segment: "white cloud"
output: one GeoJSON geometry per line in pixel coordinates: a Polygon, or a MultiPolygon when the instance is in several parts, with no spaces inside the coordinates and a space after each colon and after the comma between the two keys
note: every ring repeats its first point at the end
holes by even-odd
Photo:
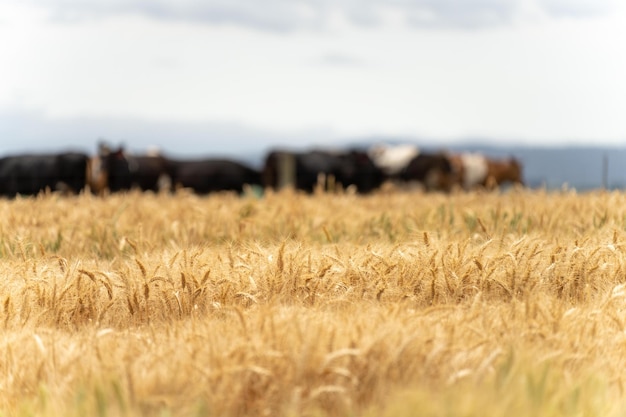
{"type": "Polygon", "coordinates": [[[617,5],[617,0],[598,0],[594,1],[586,0],[540,0],[541,5],[544,7],[548,14],[559,17],[563,16],[576,17],[581,18],[606,14],[616,9],[617,5]]]}
{"type": "MultiPolygon", "coordinates": [[[[311,131],[327,133],[329,138],[379,135],[384,136],[437,138],[447,140],[470,136],[533,140],[599,140],[622,141],[626,136],[626,122],[621,113],[626,106],[626,57],[621,51],[626,29],[623,17],[612,13],[597,15],[612,6],[610,1],[599,2],[607,7],[587,10],[595,18],[575,19],[589,2],[559,3],[554,0],[437,0],[362,0],[314,3],[310,1],[267,2],[269,12],[243,0],[222,3],[98,0],[83,2],[30,0],[47,6],[47,10],[0,1],[0,14],[6,23],[0,26],[0,56],[12,65],[0,65],[0,111],[35,111],[49,122],[75,124],[80,131],[81,120],[140,120],[138,124],[114,122],[120,137],[124,129],[158,133],[158,126],[236,125],[248,127],[250,135],[261,139],[307,137],[311,131]],[[191,11],[208,9],[235,10],[220,19],[238,24],[196,24],[210,19],[191,11]],[[53,8],[58,17],[65,13],[71,25],[50,21],[53,8]],[[329,26],[330,30],[299,30],[302,21],[308,28],[329,26]],[[280,132],[268,136],[259,132],[280,132]],[[405,24],[412,16],[414,25],[405,24]]],[[[16,118],[23,132],[29,133],[30,118],[16,118]]],[[[229,144],[246,143],[243,134],[229,136],[229,144]]]]}
{"type": "Polygon", "coordinates": [[[256,0],[41,0],[28,0],[32,3],[48,10],[50,18],[64,22],[103,18],[123,14],[133,14],[161,20],[178,20],[206,24],[231,24],[265,30],[277,31],[312,30],[326,28],[330,25],[334,14],[339,14],[357,26],[375,26],[383,23],[386,12],[400,14],[406,22],[415,27],[442,27],[473,28],[488,27],[508,24],[517,18],[520,10],[530,3],[536,3],[547,15],[583,17],[611,12],[617,0],[339,0],[265,0],[261,3],[256,0]]]}

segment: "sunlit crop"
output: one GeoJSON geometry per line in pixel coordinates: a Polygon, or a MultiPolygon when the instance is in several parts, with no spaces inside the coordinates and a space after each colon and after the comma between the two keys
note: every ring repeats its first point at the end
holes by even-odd
{"type": "Polygon", "coordinates": [[[201,197],[182,191],[175,195],[130,192],[102,197],[46,195],[0,201],[0,416],[127,416],[150,415],[203,416],[618,416],[626,412],[625,376],[626,340],[626,195],[619,192],[521,191],[438,194],[384,190],[374,195],[269,193],[262,197],[219,194],[201,197]]]}

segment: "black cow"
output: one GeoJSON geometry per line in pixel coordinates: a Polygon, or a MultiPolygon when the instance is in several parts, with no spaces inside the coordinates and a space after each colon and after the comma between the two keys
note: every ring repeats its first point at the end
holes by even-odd
{"type": "Polygon", "coordinates": [[[136,156],[126,153],[122,147],[116,150],[111,150],[108,146],[101,144],[97,158],[92,159],[91,180],[92,189],[99,190],[107,188],[112,192],[122,191],[136,188],[146,191],[157,191],[165,187],[178,187],[189,188],[199,194],[229,190],[242,192],[245,184],[256,185],[261,185],[259,172],[236,161],[225,159],[178,160],[167,158],[161,155],[148,155],[136,156]]]}
{"type": "Polygon", "coordinates": [[[126,153],[122,147],[112,151],[108,146],[101,144],[97,156],[91,159],[89,172],[90,186],[94,192],[99,193],[106,189],[115,192],[129,190],[133,188],[137,188],[143,191],[159,191],[163,183],[163,179],[166,174],[167,162],[162,155],[145,155],[137,156],[126,153]]]}
{"type": "Polygon", "coordinates": [[[312,193],[321,174],[334,177],[335,182],[345,187],[355,186],[359,193],[368,193],[379,187],[385,178],[382,170],[376,167],[366,152],[355,150],[344,152],[332,152],[316,150],[308,152],[297,153],[286,151],[272,151],[266,157],[263,172],[264,186],[276,189],[286,185],[292,185],[297,189],[312,193]]]}
{"type": "Polygon", "coordinates": [[[68,152],[55,154],[29,154],[0,157],[0,195],[12,197],[19,195],[35,195],[44,190],[78,193],[84,188],[86,181],[87,162],[89,158],[86,154],[77,152],[68,152]]]}
{"type": "Polygon", "coordinates": [[[221,191],[229,191],[244,192],[244,185],[257,186],[261,186],[261,175],[259,171],[234,160],[226,159],[173,160],[166,160],[166,170],[171,180],[172,185],[177,188],[180,187],[192,189],[195,193],[202,194],[221,191]]]}
{"type": "Polygon", "coordinates": [[[448,156],[444,153],[420,153],[412,159],[404,169],[400,173],[399,178],[404,181],[409,182],[415,181],[421,183],[428,190],[440,190],[449,191],[453,184],[455,178],[453,168],[448,156]]]}

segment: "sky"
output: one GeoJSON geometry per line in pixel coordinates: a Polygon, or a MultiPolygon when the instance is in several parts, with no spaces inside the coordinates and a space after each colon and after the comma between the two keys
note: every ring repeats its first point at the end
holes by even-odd
{"type": "Polygon", "coordinates": [[[333,146],[365,140],[415,141],[436,148],[472,141],[520,145],[623,145],[626,141],[626,54],[622,43],[626,36],[626,5],[620,0],[82,0],[0,0],[0,154],[77,147],[93,152],[100,140],[140,150],[154,146],[175,154],[236,154],[280,147],[333,146]]]}

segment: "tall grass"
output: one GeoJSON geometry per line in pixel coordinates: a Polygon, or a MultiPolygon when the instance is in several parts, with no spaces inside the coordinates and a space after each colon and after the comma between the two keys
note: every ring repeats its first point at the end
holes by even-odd
{"type": "Polygon", "coordinates": [[[132,193],[98,198],[86,195],[69,198],[51,195],[0,202],[0,415],[96,415],[345,416],[349,415],[500,416],[615,416],[624,414],[624,366],[626,287],[626,194],[602,191],[587,193],[513,190],[505,194],[480,192],[452,194],[393,192],[372,195],[271,193],[260,199],[223,194],[200,197],[180,191],[176,196],[132,193]]]}

